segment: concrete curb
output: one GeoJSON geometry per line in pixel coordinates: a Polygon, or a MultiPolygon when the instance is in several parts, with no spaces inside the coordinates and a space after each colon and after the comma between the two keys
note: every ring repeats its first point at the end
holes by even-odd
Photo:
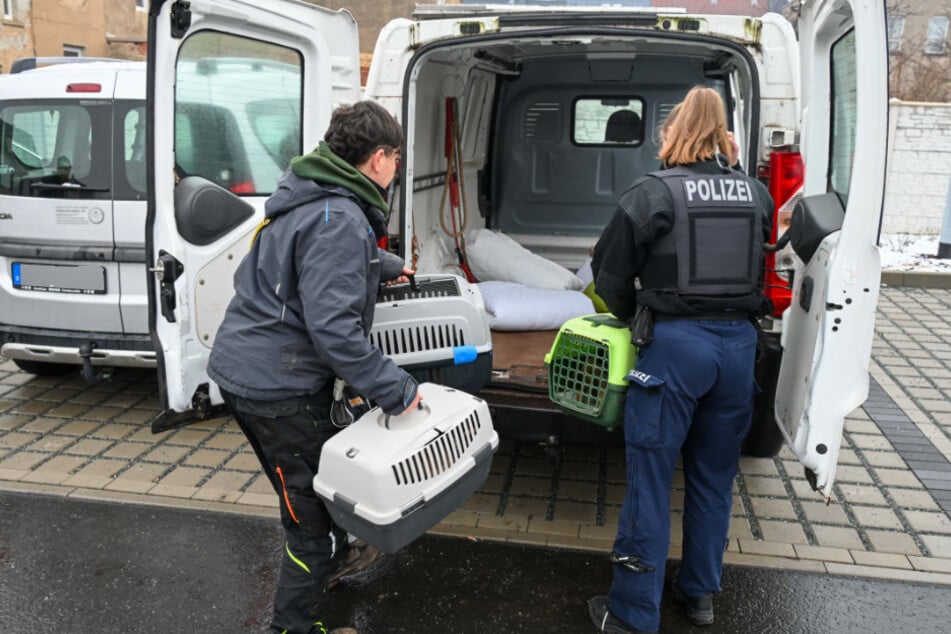
{"type": "Polygon", "coordinates": [[[896,286],[924,288],[951,289],[951,273],[941,272],[899,271],[883,271],[881,275],[881,283],[890,286],[896,286]]]}

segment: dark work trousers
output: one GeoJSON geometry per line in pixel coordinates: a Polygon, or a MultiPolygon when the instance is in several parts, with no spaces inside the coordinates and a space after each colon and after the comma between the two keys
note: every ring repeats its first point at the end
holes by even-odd
{"type": "Polygon", "coordinates": [[[329,411],[332,398],[331,387],[309,396],[272,401],[251,400],[222,391],[222,396],[248,440],[280,500],[280,513],[286,540],[274,602],[274,611],[271,626],[272,632],[291,634],[325,631],[320,614],[326,596],[325,579],[330,569],[336,543],[339,551],[346,543],[347,533],[334,525],[324,504],[313,490],[312,481],[317,469],[321,449],[325,441],[339,430],[330,421],[329,411]]]}
{"type": "Polygon", "coordinates": [[[669,549],[671,484],[678,458],[682,454],[685,488],[683,523],[683,552],[678,582],[687,597],[719,592],[723,557],[727,543],[732,503],[732,484],[737,471],[741,445],[751,423],[756,337],[755,327],[747,320],[675,320],[656,323],[653,343],[639,350],[627,395],[624,421],[628,485],[613,551],[622,561],[615,563],[609,599],[611,612],[638,630],[658,630],[666,561],[669,549]]]}

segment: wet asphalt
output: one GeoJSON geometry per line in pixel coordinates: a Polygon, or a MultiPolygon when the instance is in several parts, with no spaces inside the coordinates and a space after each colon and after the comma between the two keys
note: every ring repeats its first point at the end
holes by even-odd
{"type": "MultiPolygon", "coordinates": [[[[282,545],[280,528],[276,520],[204,511],[122,504],[32,494],[0,493],[0,633],[11,634],[50,632],[97,633],[266,633],[272,590],[282,545]]],[[[423,537],[395,555],[385,555],[369,571],[344,581],[332,593],[326,621],[336,626],[351,624],[363,634],[414,633],[594,633],[584,606],[588,597],[607,590],[611,572],[604,555],[461,539],[423,537]]],[[[717,622],[706,629],[690,626],[669,594],[663,598],[663,631],[707,634],[781,632],[948,632],[951,627],[951,591],[947,587],[729,566],[716,604],[717,622]]]]}

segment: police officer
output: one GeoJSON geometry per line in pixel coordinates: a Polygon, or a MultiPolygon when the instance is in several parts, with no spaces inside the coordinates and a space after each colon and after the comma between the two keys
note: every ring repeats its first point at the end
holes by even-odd
{"type": "Polygon", "coordinates": [[[757,335],[751,319],[765,307],[759,287],[763,243],[769,233],[773,204],[764,185],[731,168],[725,155],[733,150],[720,95],[712,89],[697,86],[686,95],[664,137],[659,156],[665,168],[640,178],[622,195],[616,212],[595,246],[592,263],[597,292],[617,317],[632,321],[633,338],[640,346],[635,369],[630,374],[624,421],[628,484],[612,555],[613,581],[608,595],[591,598],[588,611],[599,631],[617,633],[658,631],[670,527],[670,490],[678,456],[682,455],[685,486],[682,563],[673,585],[674,596],[685,603],[688,619],[699,626],[714,622],[712,596],[720,589],[723,555],[727,542],[732,500],[732,483],[737,470],[741,444],[751,422],[754,387],[754,363],[757,335]]]}
{"type": "MultiPolygon", "coordinates": [[[[337,431],[330,414],[334,377],[340,377],[391,415],[414,409],[421,399],[415,380],[368,341],[379,283],[411,273],[400,257],[378,248],[377,240],[385,235],[387,205],[383,197],[395,174],[403,135],[399,123],[384,108],[368,100],[335,109],[324,139],[312,153],[294,159],[265,208],[265,219],[234,277],[235,293],[217,334],[207,369],[257,456],[278,497],[285,539],[270,631],[288,634],[328,634],[321,612],[326,600],[325,590],[343,575],[366,567],[375,555],[370,546],[348,546],[346,532],[333,524],[325,506],[311,488],[323,443],[337,431]]],[[[337,628],[331,634],[357,634],[352,628],[337,628]]]]}

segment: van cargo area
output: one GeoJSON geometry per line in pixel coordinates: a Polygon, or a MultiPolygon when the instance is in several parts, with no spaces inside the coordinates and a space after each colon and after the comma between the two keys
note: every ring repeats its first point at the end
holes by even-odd
{"type": "MultiPolygon", "coordinates": [[[[743,163],[754,169],[765,157],[757,150],[760,93],[755,62],[747,48],[733,41],[680,32],[637,32],[594,25],[520,31],[517,36],[490,35],[436,42],[417,50],[407,70],[401,98],[406,140],[401,188],[395,204],[401,224],[395,230],[405,255],[423,274],[452,273],[482,282],[521,284],[504,293],[483,288],[492,328],[493,358],[491,379],[481,395],[515,415],[515,425],[501,411],[492,411],[499,428],[529,435],[576,436],[575,440],[597,439],[603,431],[564,415],[548,399],[548,377],[544,362],[562,322],[583,312],[575,302],[566,314],[557,314],[561,301],[573,302],[590,280],[577,277],[624,190],[639,177],[658,168],[659,130],[669,112],[693,85],[707,85],[723,95],[730,126],[745,151],[743,163]],[[498,315],[513,312],[534,316],[554,311],[550,324],[538,319],[506,321],[498,315]],[[540,278],[547,286],[543,295],[529,292],[540,278]],[[565,272],[549,284],[553,265],[565,272]],[[500,233],[511,241],[495,240],[500,233]],[[488,239],[491,249],[480,247],[488,239]]],[[[375,55],[386,54],[385,45],[378,45],[375,55]]]]}

